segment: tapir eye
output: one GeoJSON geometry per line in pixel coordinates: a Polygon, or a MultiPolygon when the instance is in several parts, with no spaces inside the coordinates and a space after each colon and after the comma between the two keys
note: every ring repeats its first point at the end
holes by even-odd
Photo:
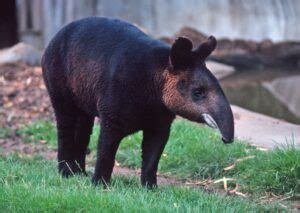
{"type": "Polygon", "coordinates": [[[206,97],[206,93],[205,88],[201,87],[198,88],[193,90],[192,95],[192,97],[194,101],[198,101],[205,98],[206,97]]]}

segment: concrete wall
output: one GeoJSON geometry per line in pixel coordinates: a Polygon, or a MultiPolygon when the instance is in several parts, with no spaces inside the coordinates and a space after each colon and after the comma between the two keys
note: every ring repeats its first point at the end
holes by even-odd
{"type": "Polygon", "coordinates": [[[259,40],[267,38],[274,40],[299,40],[300,30],[300,0],[200,0],[193,0],[187,1],[181,0],[175,1],[170,1],[158,0],[157,8],[156,25],[155,31],[164,34],[171,34],[176,31],[183,25],[192,26],[208,34],[213,34],[218,37],[241,38],[259,40]],[[164,22],[168,19],[169,23],[164,22]]]}
{"type": "MultiPolygon", "coordinates": [[[[43,23],[39,33],[42,46],[45,46],[57,31],[63,26],[71,21],[88,16],[106,16],[124,19],[137,24],[144,28],[151,34],[157,36],[167,36],[172,35],[183,26],[191,26],[207,34],[212,34],[218,37],[239,38],[258,40],[268,38],[276,41],[287,40],[300,40],[300,25],[297,19],[300,20],[300,0],[125,0],[42,0],[17,0],[20,13],[24,6],[24,2],[29,1],[32,7],[38,2],[42,2],[41,6],[34,6],[41,9],[32,9],[33,16],[39,18],[43,23]]],[[[24,22],[24,18],[21,14],[20,16],[24,22]]]]}

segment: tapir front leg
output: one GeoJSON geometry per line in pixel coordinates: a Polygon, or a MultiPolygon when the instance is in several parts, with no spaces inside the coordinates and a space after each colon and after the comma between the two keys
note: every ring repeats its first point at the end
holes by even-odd
{"type": "Polygon", "coordinates": [[[164,125],[157,125],[143,131],[142,154],[142,167],[141,182],[143,186],[146,186],[150,188],[155,187],[157,184],[157,174],[156,176],[159,160],[166,144],[169,136],[171,123],[168,123],[164,125]]]}
{"type": "Polygon", "coordinates": [[[95,169],[95,172],[92,181],[95,184],[102,183],[106,184],[109,183],[113,169],[115,161],[115,156],[120,143],[120,142],[124,136],[120,131],[118,128],[114,128],[113,124],[107,123],[106,123],[102,121],[101,124],[101,128],[98,145],[97,158],[95,169]]]}

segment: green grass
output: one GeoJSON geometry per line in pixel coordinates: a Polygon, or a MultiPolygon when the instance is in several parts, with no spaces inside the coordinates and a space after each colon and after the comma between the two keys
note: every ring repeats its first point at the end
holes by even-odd
{"type": "MultiPolygon", "coordinates": [[[[13,132],[12,129],[8,128],[9,127],[0,126],[0,140],[3,139],[11,137],[13,132]]],[[[0,152],[4,150],[3,149],[0,144],[0,152]]]]}
{"type": "Polygon", "coordinates": [[[6,127],[1,127],[0,125],[0,139],[4,139],[11,136],[12,132],[12,130],[11,129],[6,127]]]}
{"type": "MultiPolygon", "coordinates": [[[[300,149],[296,148],[292,145],[266,152],[260,151],[248,145],[237,141],[229,145],[225,145],[220,140],[219,134],[210,129],[201,127],[185,120],[176,120],[173,125],[169,141],[161,158],[159,166],[159,172],[183,179],[201,179],[205,178],[214,179],[218,179],[223,177],[234,178],[236,183],[241,184],[241,190],[255,194],[261,195],[265,192],[272,192],[276,194],[293,194],[300,193],[300,149]],[[238,159],[244,158],[248,156],[254,156],[254,158],[245,160],[237,163],[235,168],[224,172],[224,168],[232,164],[238,159]]],[[[135,168],[140,167],[141,161],[141,145],[142,135],[140,131],[139,133],[126,137],[122,142],[117,154],[117,159],[121,165],[135,168]]],[[[52,147],[56,146],[55,130],[53,124],[48,122],[42,121],[23,128],[18,132],[30,141],[46,140],[52,147]]],[[[92,136],[91,149],[95,149],[99,127],[97,126],[92,136]]]]}
{"type": "Polygon", "coordinates": [[[50,121],[46,121],[42,120],[42,121],[35,122],[29,125],[24,125],[21,129],[17,130],[16,134],[26,137],[23,137],[25,143],[34,142],[44,141],[53,148],[57,147],[57,142],[56,129],[52,122],[50,121]]]}
{"type": "Polygon", "coordinates": [[[120,176],[113,177],[113,183],[106,189],[91,186],[89,177],[75,177],[68,179],[63,179],[56,173],[56,163],[53,161],[45,161],[38,157],[30,158],[22,158],[15,156],[9,157],[0,157],[0,206],[1,212],[97,212],[201,212],[241,212],[272,211],[279,210],[277,206],[259,205],[251,201],[237,197],[223,196],[211,193],[205,193],[200,189],[191,189],[173,186],[162,186],[154,190],[148,190],[140,186],[139,182],[136,178],[120,176]]]}
{"type": "Polygon", "coordinates": [[[268,152],[258,152],[255,156],[255,158],[245,161],[238,163],[236,169],[228,173],[237,178],[242,186],[244,186],[247,191],[254,193],[267,191],[268,192],[272,192],[276,194],[287,194],[291,195],[300,193],[300,148],[296,149],[293,145],[288,145],[285,147],[280,147],[272,151],[268,152]]]}

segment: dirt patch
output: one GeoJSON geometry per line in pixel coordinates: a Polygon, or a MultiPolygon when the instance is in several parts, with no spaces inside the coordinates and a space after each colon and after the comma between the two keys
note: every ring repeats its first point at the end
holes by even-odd
{"type": "Polygon", "coordinates": [[[22,138],[18,138],[14,140],[10,138],[6,139],[0,139],[0,156],[6,156],[12,154],[17,154],[20,156],[24,156],[30,157],[34,155],[40,155],[47,160],[53,159],[56,158],[56,151],[54,151],[43,145],[35,144],[25,144],[22,140],[22,138]]]}
{"type": "Polygon", "coordinates": [[[12,64],[8,64],[0,65],[0,126],[1,130],[0,139],[0,153],[1,155],[17,152],[24,155],[30,155],[38,153],[43,154],[47,159],[54,154],[44,146],[37,144],[27,144],[23,142],[22,138],[19,137],[16,130],[22,126],[37,120],[46,119],[53,119],[53,115],[46,89],[43,82],[41,67],[32,67],[22,63],[14,63],[12,64]]]}
{"type": "Polygon", "coordinates": [[[0,66],[0,125],[3,127],[12,127],[10,128],[18,127],[22,124],[25,124],[32,121],[45,118],[51,118],[53,113],[50,104],[46,89],[42,79],[42,72],[41,67],[30,67],[24,64],[20,63],[14,64],[8,64],[0,66]]]}

